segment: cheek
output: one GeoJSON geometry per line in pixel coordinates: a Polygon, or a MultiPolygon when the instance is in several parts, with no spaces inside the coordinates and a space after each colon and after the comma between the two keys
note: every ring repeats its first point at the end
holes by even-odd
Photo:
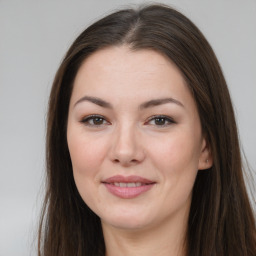
{"type": "Polygon", "coordinates": [[[100,141],[96,139],[91,137],[90,135],[80,134],[77,132],[73,132],[68,133],[68,145],[72,163],[73,167],[74,174],[77,173],[80,175],[91,175],[97,172],[97,171],[105,156],[106,152],[104,144],[104,141],[100,141]]]}
{"type": "Polygon", "coordinates": [[[200,149],[199,145],[196,140],[194,140],[192,136],[184,136],[184,133],[176,134],[162,141],[162,143],[153,142],[154,147],[150,147],[151,151],[152,159],[154,159],[155,163],[163,167],[163,170],[170,168],[170,171],[175,171],[178,167],[177,171],[181,171],[188,168],[197,169],[198,161],[200,153],[200,149]]]}
{"type": "Polygon", "coordinates": [[[101,143],[93,138],[89,136],[79,132],[78,131],[73,130],[69,131],[67,136],[68,142],[68,146],[70,154],[72,164],[75,183],[80,194],[85,203],[91,208],[94,204],[95,199],[93,196],[97,192],[95,189],[99,183],[99,179],[98,175],[105,155],[104,144],[102,140],[101,143]]]}
{"type": "Polygon", "coordinates": [[[151,155],[155,166],[161,174],[162,180],[164,183],[164,192],[165,197],[164,201],[170,201],[170,207],[174,207],[172,202],[177,202],[177,204],[182,204],[187,201],[191,193],[198,170],[199,148],[200,135],[198,139],[191,135],[191,133],[177,132],[174,136],[170,136],[163,141],[163,143],[155,143],[155,145],[151,152],[151,155]]]}

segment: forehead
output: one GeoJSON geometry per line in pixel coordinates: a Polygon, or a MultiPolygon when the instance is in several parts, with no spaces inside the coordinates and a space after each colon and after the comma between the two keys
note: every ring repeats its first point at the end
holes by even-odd
{"type": "Polygon", "coordinates": [[[149,49],[145,49],[133,50],[126,46],[113,46],[98,50],[87,58],[85,60],[78,71],[77,76],[80,76],[81,72],[87,74],[92,71],[100,72],[106,75],[109,73],[126,75],[130,75],[134,74],[138,77],[145,75],[150,76],[151,73],[152,77],[154,73],[162,71],[164,73],[167,68],[169,73],[171,68],[173,70],[172,75],[182,76],[180,71],[172,61],[162,54],[156,51],[149,49]]]}
{"type": "Polygon", "coordinates": [[[91,96],[103,97],[104,99],[112,101],[113,98],[123,100],[136,97],[146,100],[151,97],[164,97],[168,96],[180,98],[179,100],[188,101],[189,96],[191,101],[191,95],[186,83],[179,69],[168,58],[157,52],[149,49],[138,50],[134,51],[125,46],[119,46],[102,49],[94,53],[85,60],[78,71],[74,83],[74,88],[72,98],[76,98],[84,96],[84,94],[91,96]]]}

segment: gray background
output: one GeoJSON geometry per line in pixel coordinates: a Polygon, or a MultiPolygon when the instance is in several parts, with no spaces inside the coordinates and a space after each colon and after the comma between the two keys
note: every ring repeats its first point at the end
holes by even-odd
{"type": "MultiPolygon", "coordinates": [[[[0,158],[1,162],[0,173],[0,256],[21,256],[36,255],[35,248],[36,230],[43,192],[44,162],[45,120],[48,96],[54,74],[64,54],[77,35],[87,26],[112,10],[129,5],[149,1],[130,1],[104,0],[74,1],[52,0],[44,1],[34,0],[28,1],[0,0],[0,125],[0,158]]],[[[170,0],[161,2],[170,4],[192,19],[206,36],[214,49],[221,64],[230,89],[237,117],[242,145],[252,168],[256,171],[256,157],[255,153],[256,135],[256,9],[256,0],[170,0]]]]}

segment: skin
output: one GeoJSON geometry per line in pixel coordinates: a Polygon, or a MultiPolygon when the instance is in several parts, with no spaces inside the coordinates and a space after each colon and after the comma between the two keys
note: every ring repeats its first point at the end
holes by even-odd
{"type": "Polygon", "coordinates": [[[69,109],[67,133],[68,145],[72,162],[75,181],[80,194],[85,202],[101,219],[108,256],[123,255],[185,255],[184,243],[193,186],[198,170],[211,168],[212,161],[210,151],[202,134],[200,120],[195,102],[178,68],[169,60],[160,54],[152,50],[144,50],[132,51],[126,46],[103,48],[86,59],[80,68],[76,76],[69,109]],[[155,182],[151,189],[132,199],[124,199],[111,194],[102,182],[106,179],[116,175],[137,175],[155,182]],[[173,102],[169,101],[155,106],[141,106],[147,101],[172,97],[173,102]],[[110,104],[111,108],[99,105],[89,100],[80,100],[85,96],[98,98],[110,104]],[[87,119],[92,114],[102,116],[98,119],[87,119]],[[167,117],[159,121],[154,115],[163,115],[167,117]]]}

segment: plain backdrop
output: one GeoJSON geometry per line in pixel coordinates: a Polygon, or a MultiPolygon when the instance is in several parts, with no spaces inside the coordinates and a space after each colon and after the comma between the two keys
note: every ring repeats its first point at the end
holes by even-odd
{"type": "MultiPolygon", "coordinates": [[[[75,0],[69,1],[59,0],[22,0],[18,1],[10,0],[0,0],[0,161],[0,256],[21,256],[36,255],[35,249],[36,231],[40,209],[42,203],[44,172],[45,121],[48,97],[54,75],[64,54],[72,42],[84,28],[113,10],[148,1],[88,0],[75,0]]],[[[242,145],[252,168],[256,171],[256,155],[255,151],[256,139],[256,0],[170,0],[160,2],[169,4],[181,11],[191,19],[203,32],[213,47],[220,62],[229,86],[237,118],[242,145]]]]}

